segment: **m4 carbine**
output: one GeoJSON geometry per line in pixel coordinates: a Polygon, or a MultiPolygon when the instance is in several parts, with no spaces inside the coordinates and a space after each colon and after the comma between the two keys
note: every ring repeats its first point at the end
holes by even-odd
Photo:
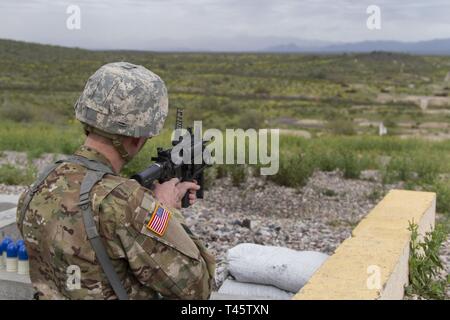
{"type": "MultiPolygon", "coordinates": [[[[209,166],[210,157],[204,158],[204,151],[208,141],[201,140],[195,141],[192,128],[188,128],[186,133],[177,140],[172,140],[172,145],[177,147],[177,150],[182,150],[179,154],[181,161],[173,161],[172,156],[172,152],[173,148],[165,149],[157,147],[157,156],[151,159],[154,163],[143,171],[130,177],[145,187],[151,189],[155,181],[162,183],[173,178],[178,178],[181,182],[188,181],[196,181],[201,188],[195,193],[198,199],[203,199],[204,183],[204,169],[209,166]]],[[[182,121],[183,111],[177,108],[177,113],[175,129],[181,130],[183,126],[183,119],[182,121]]],[[[182,200],[182,208],[189,207],[189,192],[187,192],[182,200]]]]}

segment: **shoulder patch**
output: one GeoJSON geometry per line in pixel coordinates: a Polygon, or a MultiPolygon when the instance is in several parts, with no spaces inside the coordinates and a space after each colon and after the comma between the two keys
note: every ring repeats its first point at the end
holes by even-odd
{"type": "Polygon", "coordinates": [[[167,228],[169,220],[171,216],[171,212],[167,209],[163,207],[158,203],[156,203],[155,208],[153,211],[147,224],[147,228],[155,233],[160,236],[163,236],[167,228]]]}

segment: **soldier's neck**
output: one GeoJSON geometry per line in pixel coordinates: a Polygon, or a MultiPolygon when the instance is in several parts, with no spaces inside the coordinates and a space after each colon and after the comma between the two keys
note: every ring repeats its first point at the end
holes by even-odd
{"type": "Polygon", "coordinates": [[[104,156],[111,164],[115,173],[118,174],[121,170],[125,164],[125,161],[120,155],[114,147],[109,140],[97,135],[91,133],[86,139],[84,145],[92,148],[96,150],[104,156]]]}

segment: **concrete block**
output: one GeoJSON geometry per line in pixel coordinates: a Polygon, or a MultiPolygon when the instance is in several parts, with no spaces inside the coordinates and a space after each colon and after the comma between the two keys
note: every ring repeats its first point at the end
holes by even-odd
{"type": "Polygon", "coordinates": [[[354,229],[350,238],[346,240],[336,249],[334,254],[320,267],[304,287],[292,299],[308,300],[313,299],[331,299],[335,300],[350,299],[402,299],[404,295],[404,288],[408,283],[408,272],[409,246],[411,233],[408,229],[409,221],[414,221],[419,227],[419,231],[422,235],[434,228],[435,217],[436,197],[435,193],[398,190],[392,190],[386,196],[354,229]]]}
{"type": "Polygon", "coordinates": [[[17,204],[17,203],[19,199],[20,195],[14,195],[0,194],[0,203],[10,203],[17,204]]]}
{"type": "Polygon", "coordinates": [[[11,273],[4,270],[0,270],[0,300],[29,300],[33,298],[34,292],[29,276],[25,275],[20,275],[16,273],[11,273]]]}

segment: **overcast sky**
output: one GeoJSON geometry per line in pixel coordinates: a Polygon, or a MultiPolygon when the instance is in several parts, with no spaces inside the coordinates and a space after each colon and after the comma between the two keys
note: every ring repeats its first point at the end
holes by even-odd
{"type": "Polygon", "coordinates": [[[42,0],[0,0],[0,38],[12,39],[97,49],[197,49],[218,50],[255,49],[302,40],[315,40],[335,42],[354,42],[364,40],[392,40],[413,41],[440,38],[450,38],[450,0],[242,0],[92,0],[70,1],[58,0],[54,1],[42,0]],[[367,15],[366,8],[372,4],[378,5],[381,9],[381,30],[369,30],[366,26],[367,15]],[[65,24],[69,16],[66,12],[68,5],[78,5],[81,11],[81,30],[69,30],[65,24]]]}

